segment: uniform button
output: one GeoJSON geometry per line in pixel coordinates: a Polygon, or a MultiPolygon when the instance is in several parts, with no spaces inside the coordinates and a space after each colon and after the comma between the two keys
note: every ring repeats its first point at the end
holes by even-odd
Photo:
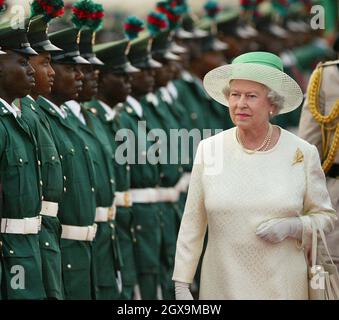
{"type": "Polygon", "coordinates": [[[130,166],[128,164],[126,167],[127,172],[128,171],[130,170],[130,166]]]}
{"type": "Polygon", "coordinates": [[[55,160],[55,156],[53,156],[50,158],[54,161],[55,160]]]}
{"type": "Polygon", "coordinates": [[[133,111],[134,110],[130,107],[127,107],[126,109],[128,113],[132,113],[133,111]]]}
{"type": "Polygon", "coordinates": [[[66,192],[66,187],[65,188],[64,186],[63,191],[66,192]]]}
{"type": "Polygon", "coordinates": [[[38,166],[41,166],[41,162],[42,161],[38,160],[38,166]]]}
{"type": "Polygon", "coordinates": [[[110,223],[110,226],[113,230],[115,227],[113,223],[110,223]]]}
{"type": "Polygon", "coordinates": [[[116,183],[114,181],[114,179],[110,179],[110,183],[112,184],[116,183]]]}
{"type": "Polygon", "coordinates": [[[115,236],[114,235],[111,237],[113,241],[114,239],[115,241],[115,236]]]}
{"type": "Polygon", "coordinates": [[[14,254],[14,251],[12,250],[8,251],[11,253],[9,254],[14,254]]]}
{"type": "Polygon", "coordinates": [[[67,268],[70,269],[71,269],[71,264],[67,264],[67,268]]]}
{"type": "Polygon", "coordinates": [[[66,181],[66,176],[63,176],[64,181],[66,181]]]}
{"type": "Polygon", "coordinates": [[[22,163],[23,162],[22,158],[19,158],[19,162],[22,163]]]}
{"type": "Polygon", "coordinates": [[[60,157],[61,161],[63,158],[63,156],[61,154],[60,157]]]}
{"type": "Polygon", "coordinates": [[[42,185],[43,187],[43,181],[41,180],[39,182],[41,187],[42,185]]]}
{"type": "Polygon", "coordinates": [[[74,149],[72,148],[69,150],[73,153],[74,153],[74,149]]]}
{"type": "Polygon", "coordinates": [[[181,167],[179,167],[178,170],[181,174],[183,172],[183,168],[181,167]]]}
{"type": "Polygon", "coordinates": [[[160,173],[160,178],[164,178],[165,174],[164,176],[164,173],[160,173]]]}
{"type": "Polygon", "coordinates": [[[42,196],[41,198],[42,202],[44,200],[44,196],[42,196]]]}
{"type": "Polygon", "coordinates": [[[194,120],[198,118],[197,113],[193,112],[192,114],[191,112],[191,118],[194,120]]]}
{"type": "Polygon", "coordinates": [[[49,246],[49,242],[45,242],[45,246],[49,247],[47,246],[49,246]]]}
{"type": "Polygon", "coordinates": [[[137,224],[136,229],[140,231],[142,228],[142,226],[141,225],[138,225],[137,224]]]}
{"type": "Polygon", "coordinates": [[[92,187],[91,189],[93,193],[95,191],[96,190],[92,187]]]}
{"type": "Polygon", "coordinates": [[[88,146],[85,146],[85,150],[88,151],[89,147],[88,149],[88,146]]]}

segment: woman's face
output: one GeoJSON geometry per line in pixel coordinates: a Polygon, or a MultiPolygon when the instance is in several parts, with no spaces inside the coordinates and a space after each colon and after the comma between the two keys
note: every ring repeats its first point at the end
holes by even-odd
{"type": "Polygon", "coordinates": [[[230,91],[228,99],[229,102],[230,114],[232,120],[235,125],[242,129],[255,129],[255,128],[263,125],[269,121],[269,116],[271,111],[274,112],[275,108],[271,103],[267,97],[268,91],[267,87],[257,82],[246,80],[232,80],[230,84],[230,91]]]}

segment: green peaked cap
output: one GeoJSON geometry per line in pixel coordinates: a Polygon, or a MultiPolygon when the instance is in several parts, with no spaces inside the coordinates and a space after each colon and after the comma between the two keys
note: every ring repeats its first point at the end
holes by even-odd
{"type": "Polygon", "coordinates": [[[31,18],[29,22],[29,26],[27,34],[27,37],[33,49],[38,52],[59,52],[63,50],[61,49],[51,43],[48,37],[48,23],[47,23],[44,15],[38,15],[31,18]]]}
{"type": "Polygon", "coordinates": [[[78,46],[79,38],[79,30],[73,27],[69,28],[66,28],[50,34],[49,38],[52,43],[57,46],[61,48],[64,52],[58,52],[52,53],[52,60],[54,63],[67,64],[91,64],[87,60],[80,56],[79,45],[78,46]]]}
{"type": "Polygon", "coordinates": [[[27,27],[30,19],[26,19],[24,23],[24,28],[20,28],[20,26],[16,26],[19,28],[13,28],[9,21],[0,25],[0,47],[4,50],[9,50],[26,55],[36,55],[38,54],[31,46],[28,40],[27,35],[27,27]]]}
{"type": "Polygon", "coordinates": [[[158,68],[162,67],[162,64],[152,58],[150,50],[151,38],[149,32],[144,32],[137,38],[130,42],[130,49],[128,54],[128,58],[132,65],[138,68],[143,69],[151,69],[158,68]]]}
{"type": "Polygon", "coordinates": [[[127,38],[122,40],[116,41],[100,44],[94,46],[94,52],[99,59],[104,62],[106,68],[109,68],[106,70],[118,74],[123,74],[135,72],[140,71],[132,66],[128,60],[126,53],[128,49],[129,41],[127,38]]]}

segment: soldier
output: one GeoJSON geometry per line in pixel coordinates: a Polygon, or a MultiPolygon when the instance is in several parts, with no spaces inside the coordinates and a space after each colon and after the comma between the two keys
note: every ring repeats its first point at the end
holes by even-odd
{"type": "MultiPolygon", "coordinates": [[[[339,151],[339,96],[338,92],[339,82],[339,60],[336,60],[318,64],[317,68],[314,70],[310,79],[307,91],[307,96],[302,110],[299,127],[299,136],[317,147],[322,161],[322,166],[326,175],[327,184],[333,207],[339,212],[339,151]]],[[[339,269],[339,249],[338,245],[339,239],[339,218],[335,224],[334,230],[327,237],[328,246],[334,262],[339,269]]],[[[333,48],[338,52],[338,40],[333,48]]]]}
{"type": "MultiPolygon", "coordinates": [[[[114,152],[121,142],[114,140],[120,128],[120,118],[119,105],[126,101],[127,97],[131,92],[130,74],[139,71],[129,63],[125,54],[129,43],[126,39],[94,46],[94,49],[97,56],[106,64],[100,69],[98,94],[96,98],[86,104],[89,110],[97,115],[104,127],[104,129],[114,152]]],[[[134,245],[135,241],[134,230],[134,226],[132,216],[132,201],[130,191],[130,168],[128,164],[121,164],[114,160],[116,181],[115,204],[117,209],[116,216],[117,233],[121,250],[122,262],[121,268],[122,286],[121,294],[119,298],[125,300],[132,300],[136,295],[139,296],[137,286],[137,274],[134,256],[134,245]]]]}
{"type": "Polygon", "coordinates": [[[83,74],[79,69],[79,64],[90,64],[87,60],[79,56],[79,48],[77,44],[78,30],[74,28],[66,28],[50,35],[50,39],[53,44],[63,49],[63,53],[52,53],[52,66],[55,71],[55,78],[51,93],[45,97],[39,96],[36,102],[49,120],[53,136],[60,156],[64,177],[64,186],[62,199],[59,203],[58,217],[62,225],[61,244],[63,285],[66,299],[89,299],[93,298],[92,259],[92,244],[96,231],[96,225],[94,224],[96,203],[95,193],[96,189],[95,181],[94,162],[89,153],[87,143],[72,125],[67,111],[61,108],[62,104],[66,101],[77,98],[82,85],[83,74]]]}
{"type": "Polygon", "coordinates": [[[152,156],[146,156],[152,153],[155,157],[154,143],[148,139],[145,144],[143,140],[139,146],[138,139],[145,139],[149,131],[146,126],[142,106],[139,102],[143,96],[152,91],[154,86],[154,68],[158,68],[162,65],[150,57],[149,35],[143,35],[132,41],[130,51],[128,57],[132,65],[140,69],[140,72],[134,73],[131,77],[132,92],[127,98],[126,104],[121,112],[119,117],[120,127],[127,131],[120,130],[120,137],[126,136],[131,148],[134,153],[129,163],[131,182],[131,193],[133,204],[133,221],[135,225],[135,254],[141,297],[143,299],[161,299],[160,274],[161,231],[159,211],[161,210],[159,206],[160,198],[159,194],[157,190],[160,182],[160,170],[159,166],[152,156]],[[134,136],[129,139],[129,132],[134,136]],[[132,145],[135,138],[135,146],[132,145]]]}
{"type": "Polygon", "coordinates": [[[50,94],[55,74],[50,64],[51,60],[51,52],[61,53],[63,51],[51,43],[48,38],[47,31],[49,16],[39,15],[30,19],[30,25],[28,33],[28,38],[32,47],[40,54],[30,58],[30,62],[35,70],[35,76],[36,86],[31,90],[31,95],[19,100],[22,108],[22,118],[29,126],[32,130],[37,140],[39,147],[39,164],[41,168],[42,176],[42,189],[43,195],[42,208],[40,213],[42,216],[42,225],[39,237],[41,252],[43,279],[47,298],[52,299],[63,299],[63,293],[61,271],[61,257],[60,246],[61,226],[57,217],[58,209],[58,203],[61,199],[63,192],[63,181],[64,183],[60,158],[51,133],[49,123],[44,114],[35,101],[39,95],[44,96],[50,94]]]}
{"type": "Polygon", "coordinates": [[[41,255],[39,245],[39,232],[41,224],[41,218],[40,214],[42,193],[41,189],[42,182],[38,162],[39,158],[37,153],[38,147],[31,130],[21,118],[21,109],[12,104],[15,99],[25,97],[34,86],[34,70],[29,62],[29,56],[37,55],[28,42],[25,29],[13,28],[9,25],[1,25],[0,30],[0,45],[7,54],[0,56],[0,100],[1,104],[0,111],[0,141],[2,200],[1,232],[2,248],[3,274],[2,281],[3,295],[4,299],[45,299],[45,292],[42,279],[41,255]]]}
{"type": "MultiPolygon", "coordinates": [[[[121,289],[121,276],[120,272],[122,263],[119,245],[116,233],[116,226],[115,221],[116,207],[114,203],[115,181],[115,176],[113,170],[114,151],[109,137],[107,136],[102,124],[96,114],[85,108],[82,104],[92,99],[98,93],[98,82],[99,72],[97,69],[104,66],[103,62],[94,55],[92,48],[92,43],[94,43],[94,35],[97,30],[86,25],[80,31],[80,40],[79,44],[81,57],[86,57],[91,64],[79,66],[84,76],[82,89],[79,93],[78,98],[63,103],[70,111],[70,118],[74,126],[86,143],[88,147],[88,151],[94,161],[94,166],[96,186],[96,212],[95,221],[97,225],[97,230],[96,237],[93,243],[93,262],[95,274],[95,279],[96,299],[101,300],[113,300],[118,299],[121,289]]],[[[78,10],[82,10],[82,15],[93,13],[85,7],[92,1],[80,1],[75,4],[78,10]]],[[[77,25],[81,19],[74,14],[72,21],[77,25]]],[[[101,5],[100,9],[95,11],[97,15],[104,12],[101,5]]]]}

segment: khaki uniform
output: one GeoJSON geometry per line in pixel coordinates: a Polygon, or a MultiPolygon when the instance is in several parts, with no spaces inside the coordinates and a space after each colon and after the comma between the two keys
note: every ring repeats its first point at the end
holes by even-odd
{"type": "MultiPolygon", "coordinates": [[[[331,111],[335,103],[339,98],[339,60],[335,62],[328,62],[323,64],[323,73],[319,101],[319,110],[322,115],[328,115],[331,111]]],[[[308,101],[306,98],[303,108],[300,121],[299,136],[317,147],[322,161],[323,161],[322,146],[322,134],[320,125],[313,117],[309,109],[308,101]]],[[[337,266],[339,266],[339,218],[335,225],[335,229],[327,236],[327,240],[330,252],[337,266]]],[[[331,198],[332,204],[338,215],[339,209],[339,177],[335,178],[327,176],[327,186],[331,198]]],[[[339,152],[337,152],[334,162],[334,164],[339,164],[339,152]]],[[[338,122],[338,118],[329,125],[334,127],[338,122]]]]}

